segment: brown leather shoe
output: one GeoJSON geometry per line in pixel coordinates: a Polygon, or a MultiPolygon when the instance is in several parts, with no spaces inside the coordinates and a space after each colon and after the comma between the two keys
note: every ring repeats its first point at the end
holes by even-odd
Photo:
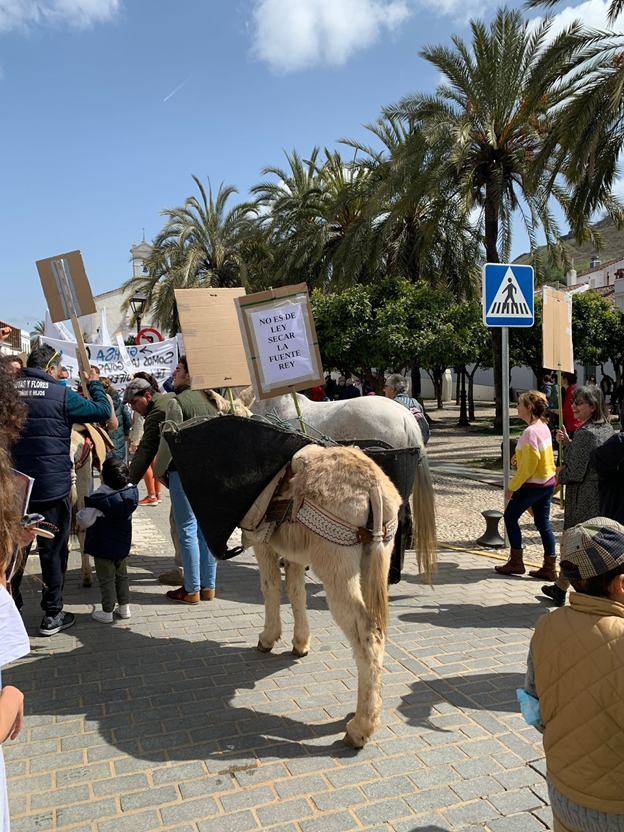
{"type": "Polygon", "coordinates": [[[176,590],[167,591],[166,596],[171,600],[190,605],[198,604],[200,600],[200,592],[191,593],[187,593],[184,586],[183,586],[176,590]]]}
{"type": "Polygon", "coordinates": [[[495,567],[495,571],[503,575],[521,575],[525,574],[525,567],[523,561],[523,549],[511,549],[509,559],[505,564],[495,567]]]}
{"type": "Polygon", "coordinates": [[[536,570],[530,570],[528,574],[530,577],[552,582],[556,581],[557,577],[556,562],[556,556],[545,556],[542,567],[536,570]]]}
{"type": "Polygon", "coordinates": [[[214,600],[216,593],[216,589],[202,588],[201,591],[201,600],[207,601],[214,600]]]}

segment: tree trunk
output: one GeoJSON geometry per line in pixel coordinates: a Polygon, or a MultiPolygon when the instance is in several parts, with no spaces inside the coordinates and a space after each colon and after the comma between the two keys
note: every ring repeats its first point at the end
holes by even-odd
{"type": "MultiPolygon", "coordinates": [[[[497,247],[499,224],[499,219],[494,197],[492,193],[495,186],[493,182],[489,181],[486,184],[486,196],[484,209],[485,225],[485,237],[486,257],[488,263],[500,263],[497,247]]],[[[503,422],[502,405],[502,333],[500,328],[491,328],[490,333],[493,352],[493,368],[495,403],[494,431],[502,431],[503,422]]]]}
{"type": "Polygon", "coordinates": [[[455,403],[457,407],[460,403],[460,395],[461,373],[461,368],[454,368],[454,372],[456,373],[455,398],[455,403]]]}
{"type": "Polygon", "coordinates": [[[472,374],[468,374],[468,404],[469,416],[468,414],[469,421],[475,421],[474,391],[474,373],[472,374]]]}
{"type": "Polygon", "coordinates": [[[412,390],[412,397],[419,400],[422,398],[422,391],[420,371],[420,366],[416,365],[412,365],[411,368],[412,390]]]}
{"type": "Polygon", "coordinates": [[[441,371],[439,367],[434,369],[435,389],[436,387],[435,393],[437,401],[437,405],[438,409],[443,409],[443,371],[441,371]]]}

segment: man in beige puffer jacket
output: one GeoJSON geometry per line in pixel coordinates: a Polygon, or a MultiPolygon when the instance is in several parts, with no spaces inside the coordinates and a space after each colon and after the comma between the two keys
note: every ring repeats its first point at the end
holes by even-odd
{"type": "Polygon", "coordinates": [[[539,699],[539,712],[543,726],[549,790],[555,823],[555,832],[624,832],[624,526],[599,516],[569,529],[564,535],[561,548],[561,569],[576,591],[570,598],[570,605],[540,617],[531,644],[525,688],[529,694],[539,699]]]}

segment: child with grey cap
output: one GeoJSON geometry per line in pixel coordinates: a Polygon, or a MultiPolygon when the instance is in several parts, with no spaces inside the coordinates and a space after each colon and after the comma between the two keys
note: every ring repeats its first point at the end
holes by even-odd
{"type": "Polygon", "coordinates": [[[531,723],[543,731],[550,799],[553,811],[555,832],[624,832],[624,526],[607,518],[597,516],[564,532],[561,548],[561,570],[576,591],[570,595],[570,604],[539,618],[532,640],[524,691],[519,692],[520,701],[528,695],[539,701],[539,716],[531,723]]]}

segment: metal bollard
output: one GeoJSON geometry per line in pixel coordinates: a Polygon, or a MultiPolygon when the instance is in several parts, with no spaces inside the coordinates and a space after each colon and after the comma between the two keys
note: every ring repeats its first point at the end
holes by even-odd
{"type": "Polygon", "coordinates": [[[505,545],[505,540],[500,534],[498,528],[500,519],[503,517],[503,513],[497,510],[487,510],[482,512],[482,514],[486,521],[486,529],[483,535],[475,542],[480,545],[495,548],[503,548],[505,545]]]}

